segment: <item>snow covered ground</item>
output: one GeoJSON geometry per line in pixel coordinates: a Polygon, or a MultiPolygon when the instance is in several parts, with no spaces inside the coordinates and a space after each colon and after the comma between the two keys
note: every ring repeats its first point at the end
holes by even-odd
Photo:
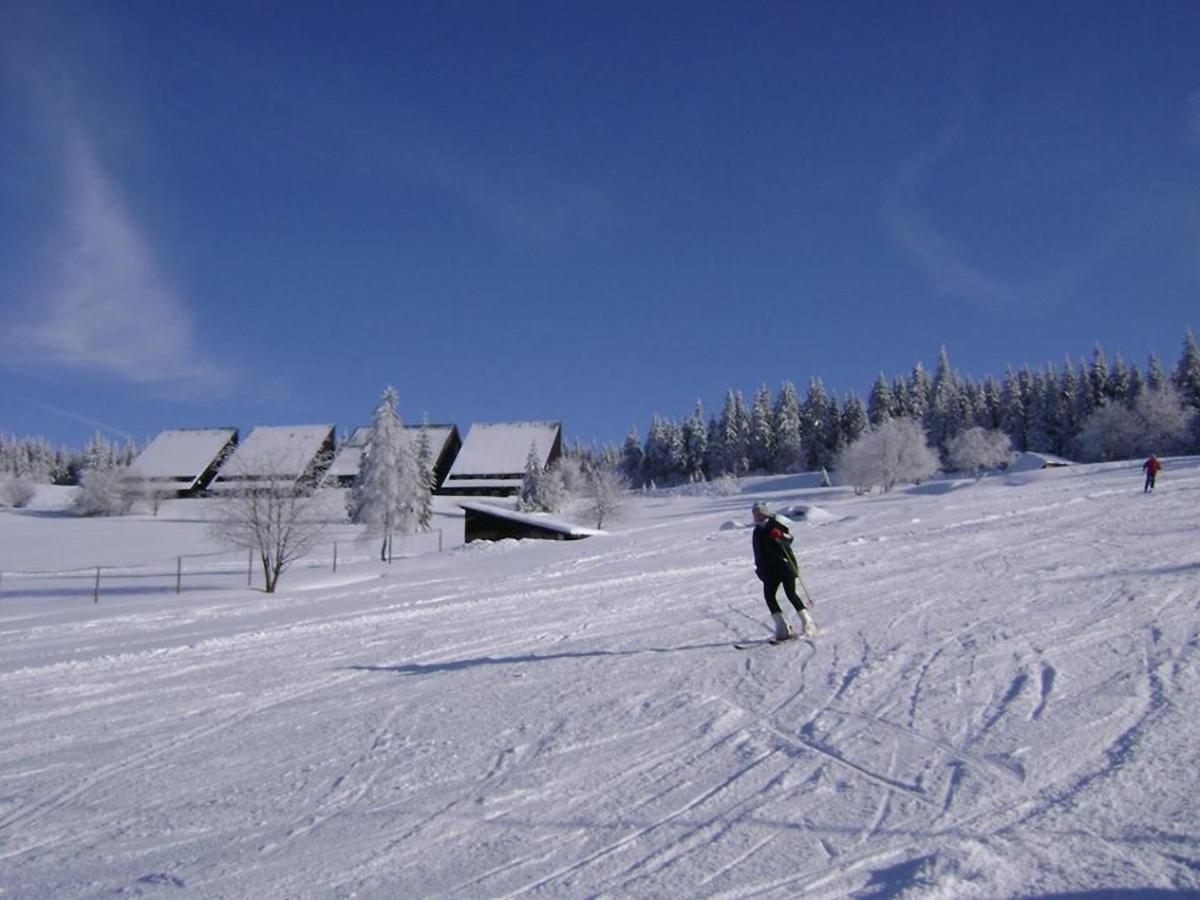
{"type": "MultiPolygon", "coordinates": [[[[1093,891],[1200,892],[1200,578],[1200,459],[1173,459],[1145,497],[1137,463],[1076,467],[858,497],[791,478],[746,480],[737,496],[639,496],[626,520],[606,534],[579,541],[456,545],[382,566],[358,545],[334,574],[324,560],[286,573],[275,597],[245,588],[244,574],[186,581],[179,595],[170,577],[117,580],[97,604],[81,575],[0,579],[0,898],[187,897],[1005,897],[1093,891]],[[817,507],[795,540],[823,632],[815,639],[739,652],[733,641],[765,635],[767,618],[750,562],[749,505],[755,499],[817,507]]],[[[0,511],[0,571],[141,563],[216,549],[179,503],[151,518],[81,521],[50,510],[0,511]]]]}

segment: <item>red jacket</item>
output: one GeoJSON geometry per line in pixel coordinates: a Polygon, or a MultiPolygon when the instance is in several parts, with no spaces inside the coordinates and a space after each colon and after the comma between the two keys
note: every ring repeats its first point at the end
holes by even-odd
{"type": "Polygon", "coordinates": [[[1153,475],[1158,473],[1162,468],[1161,464],[1156,457],[1152,456],[1143,463],[1143,469],[1149,474],[1153,475]]]}

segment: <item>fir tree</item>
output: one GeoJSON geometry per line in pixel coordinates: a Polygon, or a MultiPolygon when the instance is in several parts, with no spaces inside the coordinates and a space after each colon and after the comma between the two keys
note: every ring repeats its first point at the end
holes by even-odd
{"type": "Polygon", "coordinates": [[[387,561],[393,533],[411,531],[416,521],[420,488],[420,478],[412,451],[406,439],[397,409],[398,393],[390,386],[385,389],[375,412],[363,452],[360,470],[351,493],[351,515],[353,520],[367,525],[370,532],[382,538],[381,560],[387,561]]]}
{"type": "Polygon", "coordinates": [[[873,426],[879,425],[891,417],[895,401],[887,380],[881,371],[873,384],[868,397],[867,410],[868,422],[873,426]]]}
{"type": "Polygon", "coordinates": [[[1186,332],[1183,350],[1172,375],[1172,381],[1182,400],[1193,407],[1200,409],[1200,348],[1190,327],[1186,332]]]}
{"type": "Polygon", "coordinates": [[[644,451],[636,426],[631,426],[620,453],[620,469],[630,484],[640,486],[644,483],[643,477],[644,451]]]}
{"type": "Polygon", "coordinates": [[[781,385],[775,403],[772,417],[775,436],[775,456],[772,469],[776,472],[792,472],[802,469],[804,451],[801,433],[801,416],[799,398],[794,384],[790,381],[784,381],[781,385]]]}
{"type": "Polygon", "coordinates": [[[749,462],[752,470],[763,472],[770,472],[776,451],[776,438],[773,426],[769,391],[766,385],[762,383],[756,391],[750,415],[750,429],[748,447],[749,462]]]}
{"type": "Polygon", "coordinates": [[[840,418],[841,446],[844,447],[854,443],[865,433],[869,426],[869,418],[867,410],[862,401],[857,395],[852,392],[847,395],[842,407],[840,418]]]}
{"type": "Polygon", "coordinates": [[[682,431],[685,459],[685,475],[689,481],[705,481],[708,457],[708,427],[705,421],[702,403],[698,399],[693,414],[684,422],[682,431]]]}

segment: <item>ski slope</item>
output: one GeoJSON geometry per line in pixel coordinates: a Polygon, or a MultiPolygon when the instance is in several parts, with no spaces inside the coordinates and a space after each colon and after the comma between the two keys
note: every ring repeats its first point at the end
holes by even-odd
{"type": "MultiPolygon", "coordinates": [[[[1156,494],[1143,496],[1137,462],[925,485],[864,498],[786,478],[747,479],[736,496],[641,495],[609,533],[579,541],[478,543],[402,560],[286,572],[274,597],[243,589],[139,590],[101,600],[4,581],[0,597],[0,898],[129,896],[230,898],[561,897],[1010,897],[1093,891],[1200,891],[1200,782],[1195,751],[1200,724],[1200,459],[1168,459],[1156,494]],[[796,528],[796,549],[822,630],[817,638],[739,652],[732,642],[765,635],[769,621],[750,562],[749,506],[754,499],[819,508],[796,528]]],[[[192,551],[203,538],[196,522],[101,521],[0,511],[0,570],[50,568],[61,546],[19,535],[91,527],[114,561],[192,551]]]]}

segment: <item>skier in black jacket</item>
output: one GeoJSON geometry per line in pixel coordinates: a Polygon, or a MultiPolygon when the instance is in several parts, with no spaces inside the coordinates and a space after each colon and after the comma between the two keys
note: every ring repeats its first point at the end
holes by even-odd
{"type": "Polygon", "coordinates": [[[805,634],[815,634],[816,626],[810,612],[796,592],[796,583],[799,573],[799,567],[791,548],[792,538],[789,529],[772,514],[764,502],[756,502],[751,509],[755,524],[752,540],[756,573],[763,584],[764,596],[775,626],[775,640],[785,640],[795,635],[782,614],[776,599],[778,588],[782,585],[786,596],[798,613],[805,634]]]}

